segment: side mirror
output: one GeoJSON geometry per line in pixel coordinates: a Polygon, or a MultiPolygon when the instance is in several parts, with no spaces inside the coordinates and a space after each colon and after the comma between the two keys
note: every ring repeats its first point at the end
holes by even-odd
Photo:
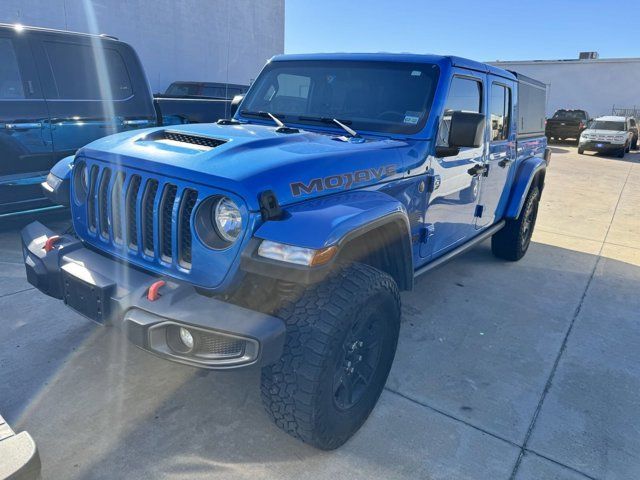
{"type": "Polygon", "coordinates": [[[471,148],[475,148],[479,147],[483,144],[486,118],[484,114],[458,111],[454,111],[451,115],[448,140],[448,146],[442,147],[436,147],[436,155],[440,157],[454,156],[458,154],[461,148],[467,147],[471,148]]]}
{"type": "Polygon", "coordinates": [[[237,111],[239,106],[244,98],[244,95],[236,95],[232,100],[230,106],[230,117],[233,117],[237,111]]]}

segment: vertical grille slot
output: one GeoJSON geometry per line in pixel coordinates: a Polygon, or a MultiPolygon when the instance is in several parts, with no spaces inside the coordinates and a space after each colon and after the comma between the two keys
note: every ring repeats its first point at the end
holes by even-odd
{"type": "Polygon", "coordinates": [[[122,171],[116,174],[111,193],[111,215],[112,223],[111,221],[114,241],[119,244],[123,244],[122,217],[122,198],[123,186],[125,178],[125,175],[122,171]]]}
{"type": "Polygon", "coordinates": [[[137,199],[141,183],[141,177],[138,175],[133,175],[129,183],[125,200],[126,230],[126,236],[129,247],[133,248],[137,248],[138,244],[138,237],[137,199]]]}
{"type": "Polygon", "coordinates": [[[91,232],[96,232],[97,228],[97,221],[95,203],[96,186],[98,174],[98,167],[94,165],[91,168],[89,175],[89,185],[87,201],[87,211],[88,227],[91,232]]]}
{"type": "Polygon", "coordinates": [[[180,265],[186,268],[190,268],[192,259],[192,245],[191,222],[191,216],[197,200],[198,192],[192,189],[185,189],[183,193],[179,209],[178,218],[178,257],[180,265]]]}
{"type": "Polygon", "coordinates": [[[171,261],[172,257],[172,226],[173,224],[172,219],[173,207],[176,199],[177,187],[172,184],[165,184],[159,206],[159,227],[161,258],[166,261],[171,261]]]}
{"type": "Polygon", "coordinates": [[[141,212],[142,217],[141,221],[142,225],[142,245],[144,252],[148,255],[153,256],[155,252],[154,249],[153,228],[154,220],[153,215],[154,203],[158,187],[158,181],[153,179],[148,180],[143,194],[141,212]]]}
{"type": "Polygon", "coordinates": [[[109,237],[108,198],[109,183],[111,178],[111,170],[108,168],[104,168],[102,174],[98,191],[98,207],[99,227],[101,236],[108,239],[109,237]]]}

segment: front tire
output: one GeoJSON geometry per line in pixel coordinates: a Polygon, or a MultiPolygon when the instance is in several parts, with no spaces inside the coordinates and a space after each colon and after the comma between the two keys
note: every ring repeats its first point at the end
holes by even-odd
{"type": "Polygon", "coordinates": [[[276,314],[286,322],[287,332],[283,354],[276,363],[263,368],[261,384],[262,399],[266,410],[278,427],[293,436],[320,449],[331,450],[341,446],[360,428],[374,407],[383,389],[395,355],[400,323],[400,298],[396,282],[387,274],[367,265],[354,263],[335,272],[317,286],[300,291],[300,297],[284,300],[276,314]]]}
{"type": "Polygon", "coordinates": [[[580,147],[578,149],[578,154],[583,155],[584,153],[584,149],[580,147]]]}
{"type": "Polygon", "coordinates": [[[491,246],[493,254],[499,258],[510,261],[518,261],[525,255],[529,247],[536,221],[540,196],[540,190],[537,185],[533,185],[530,189],[528,193],[520,215],[517,219],[511,219],[507,220],[505,226],[492,236],[491,246]]]}

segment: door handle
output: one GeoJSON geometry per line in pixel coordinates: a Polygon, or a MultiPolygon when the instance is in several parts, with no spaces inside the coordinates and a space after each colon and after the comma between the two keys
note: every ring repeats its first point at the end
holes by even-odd
{"type": "Polygon", "coordinates": [[[467,173],[472,176],[477,176],[483,174],[483,175],[487,173],[488,169],[485,165],[481,164],[477,164],[467,170],[467,173]]]}
{"type": "Polygon", "coordinates": [[[498,163],[499,166],[503,168],[504,168],[514,161],[513,160],[508,158],[504,158],[499,162],[498,163]]]}
{"type": "Polygon", "coordinates": [[[6,123],[5,125],[5,129],[12,130],[16,130],[37,129],[42,128],[42,123],[36,122],[32,122],[34,123],[6,123]]]}

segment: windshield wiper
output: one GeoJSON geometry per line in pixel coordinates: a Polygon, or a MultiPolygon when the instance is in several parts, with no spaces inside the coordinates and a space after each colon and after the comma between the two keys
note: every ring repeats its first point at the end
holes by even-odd
{"type": "Polygon", "coordinates": [[[351,140],[364,141],[363,137],[358,133],[347,125],[353,122],[346,120],[341,121],[337,119],[329,117],[313,117],[301,116],[297,118],[301,121],[311,121],[323,123],[328,124],[335,124],[339,126],[344,130],[351,136],[351,140]]]}
{"type": "Polygon", "coordinates": [[[272,119],[277,126],[276,132],[281,133],[299,133],[298,129],[286,126],[281,120],[274,115],[269,112],[261,111],[253,111],[243,110],[239,113],[246,116],[255,116],[264,118],[268,118],[272,119]]]}

